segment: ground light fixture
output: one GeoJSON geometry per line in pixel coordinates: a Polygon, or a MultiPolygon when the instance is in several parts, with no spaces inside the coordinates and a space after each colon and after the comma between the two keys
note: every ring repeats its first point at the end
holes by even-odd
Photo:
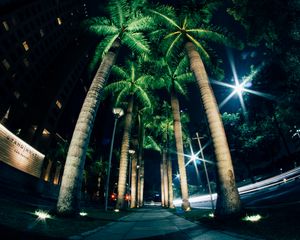
{"type": "Polygon", "coordinates": [[[87,212],[83,212],[83,211],[78,214],[81,216],[87,216],[88,215],[87,212]]]}
{"type": "Polygon", "coordinates": [[[261,218],[261,215],[257,214],[255,215],[248,215],[241,220],[245,221],[256,222],[261,220],[262,216],[261,218]]]}
{"type": "Polygon", "coordinates": [[[34,212],[34,213],[38,218],[39,220],[43,220],[44,222],[47,218],[51,218],[51,215],[46,211],[39,209],[34,212]]]}

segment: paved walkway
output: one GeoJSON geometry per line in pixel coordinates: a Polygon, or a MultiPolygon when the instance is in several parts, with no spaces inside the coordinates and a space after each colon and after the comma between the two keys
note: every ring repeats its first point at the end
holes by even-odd
{"type": "Polygon", "coordinates": [[[191,239],[196,240],[200,239],[203,240],[230,240],[245,239],[252,240],[256,238],[239,235],[232,233],[213,230],[191,222],[175,215],[164,209],[158,208],[142,208],[131,214],[122,218],[117,222],[111,223],[105,226],[90,232],[84,233],[79,236],[74,236],[69,239],[103,240],[139,239],[156,240],[160,239],[177,240],[191,239]]]}

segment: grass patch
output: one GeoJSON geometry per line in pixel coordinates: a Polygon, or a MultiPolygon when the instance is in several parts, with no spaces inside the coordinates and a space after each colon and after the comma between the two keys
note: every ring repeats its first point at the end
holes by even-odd
{"type": "Polygon", "coordinates": [[[234,220],[225,220],[227,221],[216,220],[208,215],[212,212],[208,210],[197,209],[193,209],[189,212],[179,213],[179,214],[175,212],[177,215],[185,218],[191,221],[199,223],[211,229],[214,229],[233,232],[254,237],[259,237],[264,239],[268,239],[293,240],[299,239],[300,233],[300,221],[299,217],[300,213],[300,204],[288,206],[277,208],[255,209],[247,209],[248,216],[258,214],[262,217],[259,221],[253,222],[248,221],[244,221],[240,219],[234,220]]]}
{"type": "MultiPolygon", "coordinates": [[[[43,220],[38,218],[34,213],[37,209],[36,207],[5,200],[0,200],[0,217],[1,221],[0,228],[1,232],[5,232],[7,236],[16,237],[22,236],[22,239],[62,239],[88,231],[118,220],[120,218],[129,214],[132,211],[122,211],[117,213],[112,211],[105,212],[103,209],[93,208],[87,208],[83,210],[88,214],[85,216],[79,216],[75,218],[64,218],[51,215],[51,217],[43,220]]],[[[43,209],[44,211],[51,212],[50,209],[43,209]]]]}

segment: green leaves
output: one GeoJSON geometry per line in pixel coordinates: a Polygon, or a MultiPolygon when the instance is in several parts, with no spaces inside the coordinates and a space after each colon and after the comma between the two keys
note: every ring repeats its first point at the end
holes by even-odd
{"type": "Polygon", "coordinates": [[[152,18],[148,16],[144,16],[146,17],[134,18],[128,21],[127,30],[127,31],[132,32],[140,32],[148,31],[154,29],[154,22],[152,18]]]}
{"type": "Polygon", "coordinates": [[[127,0],[110,0],[108,7],[108,9],[110,16],[112,20],[116,26],[121,27],[123,26],[126,20],[126,16],[127,18],[129,14],[129,7],[126,1],[127,0]]]}
{"type": "Polygon", "coordinates": [[[152,76],[143,73],[140,69],[141,62],[137,60],[138,61],[126,61],[125,67],[118,66],[114,66],[112,70],[113,75],[116,77],[116,82],[111,83],[105,87],[105,92],[112,94],[117,95],[116,102],[116,106],[123,102],[127,101],[128,97],[133,96],[136,104],[141,108],[151,108],[152,105],[148,95],[147,90],[149,87],[149,83],[152,79],[152,76]]]}
{"type": "Polygon", "coordinates": [[[140,54],[144,53],[148,53],[150,52],[150,48],[148,43],[143,34],[139,33],[132,33],[126,32],[123,34],[122,43],[122,44],[128,46],[130,50],[136,53],[140,54]]]}

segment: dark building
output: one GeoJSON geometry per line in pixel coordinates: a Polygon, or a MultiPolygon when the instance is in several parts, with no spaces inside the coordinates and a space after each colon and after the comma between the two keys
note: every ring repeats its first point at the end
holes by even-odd
{"type": "MultiPolygon", "coordinates": [[[[11,1],[1,1],[0,6],[0,120],[3,125],[23,140],[41,152],[47,154],[51,146],[55,146],[57,142],[63,142],[71,137],[73,129],[90,81],[86,76],[85,70],[88,63],[90,52],[93,48],[93,41],[83,34],[80,28],[80,22],[88,16],[85,0],[13,0],[11,1]],[[73,101],[77,101],[75,107],[73,101]],[[67,110],[68,114],[64,114],[67,110]]],[[[47,158],[44,165],[44,172],[42,177],[49,179],[47,171],[53,168],[47,158]]],[[[53,180],[60,171],[54,170],[53,180]]]]}

